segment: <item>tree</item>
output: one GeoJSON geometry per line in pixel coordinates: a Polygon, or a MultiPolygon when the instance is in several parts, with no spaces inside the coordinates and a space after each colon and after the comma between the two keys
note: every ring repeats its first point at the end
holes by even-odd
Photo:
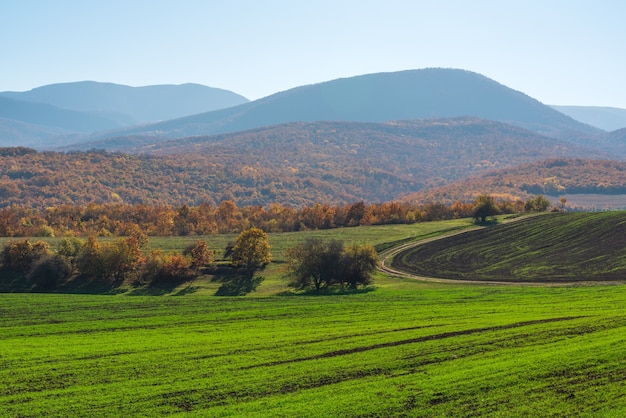
{"type": "Polygon", "coordinates": [[[477,221],[484,223],[488,217],[496,216],[499,212],[494,200],[492,197],[486,194],[478,196],[474,204],[473,214],[473,218],[477,221]]]}
{"type": "Polygon", "coordinates": [[[34,286],[35,290],[49,291],[54,290],[58,285],[62,283],[70,277],[73,271],[73,267],[68,259],[61,255],[57,254],[55,255],[47,255],[39,259],[33,264],[32,268],[26,277],[34,286]]]}
{"type": "Polygon", "coordinates": [[[49,245],[45,242],[41,241],[37,241],[33,242],[27,239],[15,242],[13,241],[8,242],[5,246],[2,253],[2,261],[4,266],[18,272],[24,274],[28,273],[35,262],[41,258],[50,255],[49,245]]]}
{"type": "Polygon", "coordinates": [[[533,198],[527,201],[524,206],[525,211],[530,212],[544,212],[547,208],[551,206],[551,202],[542,195],[538,195],[533,198]]]}
{"type": "Polygon", "coordinates": [[[208,248],[207,244],[204,240],[200,240],[193,244],[189,245],[183,252],[183,255],[191,257],[191,263],[194,268],[199,271],[206,266],[214,262],[214,252],[208,248]]]}
{"type": "Polygon", "coordinates": [[[377,253],[373,246],[369,245],[354,245],[345,249],[342,262],[342,274],[341,281],[346,284],[352,289],[356,289],[358,285],[366,285],[370,283],[371,277],[371,273],[375,270],[377,261],[377,253]]]}
{"type": "Polygon", "coordinates": [[[232,249],[232,261],[235,266],[245,267],[247,270],[253,271],[259,268],[263,267],[271,262],[272,256],[270,251],[271,247],[269,243],[268,235],[262,230],[258,228],[250,228],[240,233],[232,249]]]}
{"type": "Polygon", "coordinates": [[[344,249],[342,241],[334,240],[324,241],[318,238],[307,238],[304,243],[292,248],[288,249],[287,253],[289,274],[292,278],[291,286],[300,289],[304,289],[312,286],[318,292],[339,281],[342,274],[342,265],[344,249]]]}
{"type": "Polygon", "coordinates": [[[79,252],[76,259],[76,264],[80,273],[88,277],[99,278],[104,274],[104,269],[105,267],[102,255],[102,247],[99,241],[92,235],[90,235],[85,242],[79,252]]]}
{"type": "Polygon", "coordinates": [[[352,289],[356,289],[360,285],[370,284],[370,275],[376,267],[377,257],[375,249],[369,245],[353,245],[345,249],[342,241],[334,240],[324,241],[318,238],[307,238],[303,243],[287,250],[289,276],[292,278],[290,285],[298,289],[304,289],[312,287],[318,292],[334,285],[347,286],[352,289]]]}

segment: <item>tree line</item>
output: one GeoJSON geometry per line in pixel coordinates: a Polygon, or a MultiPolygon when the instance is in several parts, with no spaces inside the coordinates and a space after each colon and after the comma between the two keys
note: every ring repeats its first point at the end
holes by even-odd
{"type": "MultiPolygon", "coordinates": [[[[238,233],[253,226],[267,232],[289,232],[366,225],[399,224],[472,217],[482,197],[478,197],[474,202],[456,202],[450,205],[435,203],[418,204],[403,202],[392,202],[369,204],[363,202],[341,205],[319,204],[298,208],[277,204],[238,207],[232,200],[226,200],[216,206],[208,204],[173,207],[167,205],[123,204],[111,204],[65,205],[43,208],[36,208],[24,206],[12,206],[0,210],[0,236],[13,237],[120,236],[130,236],[137,228],[144,234],[150,236],[187,236],[238,233]]],[[[527,202],[515,200],[492,199],[497,213],[518,213],[527,210],[527,202]]]]}
{"type": "MultiPolygon", "coordinates": [[[[203,239],[189,245],[181,252],[166,253],[161,250],[146,251],[149,238],[136,228],[129,236],[106,241],[100,240],[92,235],[85,239],[74,237],[63,238],[53,250],[46,241],[27,239],[16,240],[6,243],[0,255],[0,276],[5,282],[11,282],[10,287],[38,291],[53,291],[59,288],[112,289],[123,285],[140,286],[173,287],[202,275],[213,272],[215,268],[215,251],[210,249],[203,239]]],[[[228,248],[231,268],[244,270],[251,275],[271,261],[269,241],[266,233],[257,228],[251,228],[240,233],[235,243],[228,248]]]]}

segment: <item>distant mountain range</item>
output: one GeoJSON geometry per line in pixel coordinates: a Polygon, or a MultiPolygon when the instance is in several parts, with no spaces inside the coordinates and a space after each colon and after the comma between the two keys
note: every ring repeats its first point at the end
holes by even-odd
{"type": "Polygon", "coordinates": [[[520,92],[513,90],[477,73],[453,69],[424,69],[389,73],[372,74],[336,80],[296,88],[234,107],[163,122],[119,130],[115,132],[92,136],[90,140],[100,140],[112,137],[137,136],[153,136],[156,143],[162,138],[179,138],[196,135],[205,135],[241,131],[260,127],[292,122],[334,121],[379,122],[398,120],[442,118],[468,116],[507,123],[526,128],[541,134],[562,137],[572,132],[591,134],[601,133],[599,129],[583,124],[520,92]]]}
{"type": "Polygon", "coordinates": [[[23,101],[49,104],[64,109],[85,112],[95,112],[107,115],[117,115],[130,124],[140,124],[172,119],[233,106],[248,102],[246,98],[230,91],[197,84],[167,85],[156,85],[140,87],[132,87],[118,84],[86,81],[80,82],[54,84],[41,87],[25,92],[0,92],[0,97],[7,97],[23,101]]]}
{"type": "Polygon", "coordinates": [[[197,204],[201,202],[217,203],[230,198],[240,205],[265,205],[274,202],[296,206],[325,203],[379,202],[401,198],[452,201],[490,192],[521,198],[544,190],[542,185],[558,174],[535,178],[532,172],[547,173],[539,164],[547,159],[569,159],[561,167],[572,178],[577,190],[612,193],[622,193],[620,170],[611,168],[617,183],[599,182],[585,174],[591,170],[601,171],[601,167],[590,163],[571,163],[571,159],[605,160],[611,158],[626,158],[626,129],[606,131],[578,121],[530,97],[474,72],[451,69],[425,69],[358,76],[295,88],[250,102],[234,93],[198,85],[131,87],[105,83],[83,82],[46,86],[24,93],[0,92],[0,146],[19,146],[77,152],[68,153],[0,152],[0,206],[13,204],[52,205],[70,203],[105,202],[112,197],[130,203],[197,204]],[[515,177],[504,171],[493,171],[480,178],[488,170],[506,170],[512,167],[526,172],[515,177]]]}
{"type": "Polygon", "coordinates": [[[608,131],[612,131],[626,128],[626,109],[610,107],[584,106],[561,106],[553,105],[552,107],[560,112],[589,125],[608,131]]]}
{"type": "Polygon", "coordinates": [[[107,131],[123,127],[177,118],[188,115],[234,106],[249,101],[244,97],[229,91],[193,84],[132,87],[110,83],[80,82],[48,85],[24,92],[0,92],[0,145],[17,144],[45,148],[70,142],[79,141],[78,137],[98,131],[107,131]]]}

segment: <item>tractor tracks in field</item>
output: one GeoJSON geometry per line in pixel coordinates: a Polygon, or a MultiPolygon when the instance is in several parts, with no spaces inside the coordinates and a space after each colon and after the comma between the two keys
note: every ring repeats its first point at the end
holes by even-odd
{"type": "MultiPolygon", "coordinates": [[[[379,261],[378,270],[392,277],[411,279],[427,282],[455,284],[501,285],[514,286],[536,286],[540,287],[582,285],[609,285],[624,284],[624,281],[584,281],[534,282],[518,282],[510,281],[447,279],[424,276],[395,268],[391,267],[391,263],[395,257],[418,246],[424,245],[434,241],[448,238],[454,236],[479,230],[485,228],[485,226],[474,226],[459,230],[455,230],[438,236],[420,240],[416,240],[393,247],[383,251],[379,255],[379,261]]],[[[542,215],[538,213],[504,220],[501,224],[504,224],[529,219],[527,218],[542,215]]]]}
{"type": "Polygon", "coordinates": [[[525,321],[508,324],[485,327],[467,329],[456,331],[452,331],[435,334],[426,335],[408,339],[385,342],[364,346],[359,346],[350,348],[335,350],[311,356],[295,358],[253,365],[244,368],[249,369],[275,366],[336,357],[364,352],[373,350],[400,346],[450,338],[461,336],[465,336],[487,332],[500,331],[541,324],[569,321],[584,318],[587,316],[567,316],[565,317],[559,317],[525,321]]]}

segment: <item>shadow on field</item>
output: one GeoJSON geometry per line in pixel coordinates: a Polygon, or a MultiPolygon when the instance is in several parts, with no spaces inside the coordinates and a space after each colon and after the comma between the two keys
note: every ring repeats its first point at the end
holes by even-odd
{"type": "Polygon", "coordinates": [[[226,267],[220,267],[214,274],[212,281],[221,283],[220,287],[215,294],[217,296],[242,296],[256,290],[263,280],[263,277],[259,276],[254,277],[254,272],[244,269],[237,269],[226,267]]]}
{"type": "Polygon", "coordinates": [[[174,296],[181,296],[194,293],[198,290],[199,286],[194,286],[194,279],[186,283],[188,284],[183,288],[174,293],[174,290],[184,283],[179,281],[165,282],[153,282],[146,286],[136,288],[129,292],[128,295],[133,296],[159,296],[168,294],[174,296]]]}
{"type": "Polygon", "coordinates": [[[337,296],[358,294],[362,294],[372,292],[376,290],[376,286],[368,286],[354,289],[343,287],[334,287],[323,289],[318,290],[314,289],[308,289],[301,291],[293,292],[295,291],[287,291],[277,294],[280,296],[337,296]]]}

